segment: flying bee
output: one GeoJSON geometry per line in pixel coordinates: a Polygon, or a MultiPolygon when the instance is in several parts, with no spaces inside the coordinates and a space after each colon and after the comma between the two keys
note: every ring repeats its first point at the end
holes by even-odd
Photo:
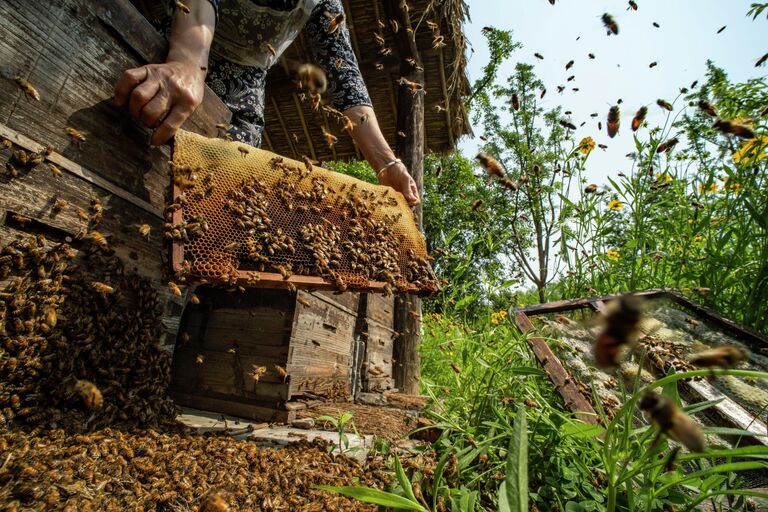
{"type": "Polygon", "coordinates": [[[440,35],[436,35],[433,39],[432,44],[432,49],[436,49],[447,46],[444,40],[444,36],[440,35]]]}
{"type": "Polygon", "coordinates": [[[277,373],[282,377],[283,381],[284,382],[285,382],[288,376],[286,369],[279,365],[274,365],[274,367],[277,373]]]}
{"type": "Polygon", "coordinates": [[[657,66],[659,64],[655,61],[649,64],[649,68],[653,68],[657,66]]]}
{"type": "Polygon", "coordinates": [[[767,60],[768,62],[768,53],[766,53],[756,62],[755,67],[759,67],[763,65],[767,60]]]}
{"type": "Polygon", "coordinates": [[[689,362],[694,365],[700,367],[713,367],[732,368],[744,361],[748,358],[748,353],[740,347],[732,346],[721,346],[694,354],[689,358],[689,362]]]}
{"type": "Polygon", "coordinates": [[[686,447],[690,452],[703,452],[706,447],[705,438],[699,426],[672,401],[668,396],[651,393],[647,393],[639,400],[638,405],[650,418],[653,423],[659,430],[657,438],[665,434],[686,447]]]}
{"type": "Polygon", "coordinates": [[[547,89],[542,87],[540,95],[540,99],[543,99],[547,91],[547,89]]]}
{"type": "Polygon", "coordinates": [[[566,86],[560,85],[558,85],[557,88],[558,93],[562,93],[564,91],[565,87],[566,86]]]}
{"type": "Polygon", "coordinates": [[[69,204],[66,200],[58,198],[55,202],[52,208],[53,212],[55,213],[59,213],[65,209],[68,205],[69,204]]]}
{"type": "Polygon", "coordinates": [[[542,60],[544,59],[543,55],[542,55],[539,53],[534,53],[534,55],[537,59],[542,60]]]}
{"type": "Polygon", "coordinates": [[[419,91],[423,91],[423,84],[409,80],[402,76],[398,81],[399,84],[404,86],[411,90],[414,94],[419,91]]]}
{"type": "Polygon", "coordinates": [[[148,224],[142,224],[138,226],[139,235],[143,237],[149,239],[150,232],[152,227],[148,224]]]}
{"type": "Polygon", "coordinates": [[[565,69],[566,70],[568,70],[574,65],[575,61],[573,60],[571,60],[566,64],[565,69]]]}
{"type": "Polygon", "coordinates": [[[175,282],[169,281],[167,285],[170,291],[173,296],[179,297],[183,294],[182,293],[179,287],[175,282]]]}
{"type": "Polygon", "coordinates": [[[475,158],[483,167],[486,171],[489,177],[494,176],[500,179],[504,179],[505,175],[504,171],[499,162],[494,158],[488,154],[484,152],[480,152],[475,158]]]}
{"type": "Polygon", "coordinates": [[[744,139],[753,139],[756,137],[753,131],[748,127],[744,125],[735,123],[731,121],[717,119],[713,124],[713,128],[724,134],[731,134],[744,139]]]}
{"type": "Polygon", "coordinates": [[[74,128],[70,127],[65,127],[65,131],[70,138],[77,144],[81,143],[86,141],[84,134],[74,128]]]}
{"type": "Polygon", "coordinates": [[[560,119],[559,124],[563,127],[570,130],[575,130],[577,129],[576,125],[571,122],[567,120],[561,120],[560,119]]]}
{"type": "Polygon", "coordinates": [[[646,106],[643,106],[638,109],[632,121],[631,127],[632,131],[636,131],[639,129],[646,117],[648,110],[646,106]]]}
{"type": "Polygon", "coordinates": [[[310,172],[313,170],[313,163],[311,159],[304,155],[302,155],[302,159],[306,169],[310,172]]]}
{"type": "Polygon", "coordinates": [[[584,193],[589,194],[595,193],[597,190],[598,186],[595,184],[588,184],[584,189],[584,193]]]}
{"type": "Polygon", "coordinates": [[[305,307],[310,307],[311,305],[311,303],[307,300],[300,296],[297,296],[297,301],[305,307]]]}
{"type": "Polygon", "coordinates": [[[717,117],[717,112],[713,106],[706,100],[703,99],[698,101],[697,105],[699,109],[706,114],[713,117],[717,117]]]}
{"type": "Polygon", "coordinates": [[[569,82],[574,80],[575,79],[575,75],[572,75],[568,77],[566,81],[569,82]]]}
{"type": "Polygon", "coordinates": [[[512,93],[510,100],[510,104],[515,111],[518,111],[520,108],[520,100],[519,95],[515,92],[516,93],[512,93]]]}
{"type": "Polygon", "coordinates": [[[331,147],[339,140],[336,136],[329,132],[324,128],[323,127],[322,131],[325,138],[327,144],[331,147]]]}
{"type": "Polygon", "coordinates": [[[607,31],[608,36],[609,35],[613,34],[617,36],[619,32],[619,28],[614,18],[608,13],[604,13],[601,17],[601,19],[607,31]]]}
{"type": "Polygon", "coordinates": [[[324,71],[320,68],[312,64],[302,64],[297,71],[297,80],[300,88],[305,87],[312,94],[323,94],[327,88],[327,79],[324,71]]]}
{"type": "Polygon", "coordinates": [[[183,3],[179,0],[175,0],[175,7],[179,10],[184,14],[186,15],[191,13],[191,11],[188,6],[183,3]]]}
{"type": "Polygon", "coordinates": [[[613,369],[617,367],[623,354],[625,348],[631,348],[637,341],[639,333],[638,327],[643,318],[643,303],[636,297],[625,295],[610,303],[607,310],[603,316],[603,330],[596,339],[593,352],[596,366],[603,369],[613,369]]]}
{"type": "Polygon", "coordinates": [[[192,293],[189,297],[189,302],[196,305],[199,304],[200,304],[200,300],[198,296],[196,294],[192,293]]]}
{"type": "Polygon", "coordinates": [[[197,354],[195,359],[195,363],[198,365],[202,365],[204,362],[204,355],[200,354],[197,354]]]}
{"type": "Polygon", "coordinates": [[[663,109],[667,110],[668,111],[672,111],[673,107],[670,103],[663,99],[657,99],[657,105],[663,109]]]}
{"type": "Polygon", "coordinates": [[[95,281],[91,283],[91,287],[97,292],[105,295],[110,294],[114,292],[114,288],[111,286],[101,282],[95,281]]]}
{"type": "Polygon", "coordinates": [[[396,21],[398,20],[390,19],[389,21],[392,29],[393,33],[397,34],[399,30],[399,23],[396,21]]]}
{"type": "Polygon", "coordinates": [[[588,56],[589,59],[595,59],[595,54],[591,53],[589,53],[588,56]]]}
{"type": "Polygon", "coordinates": [[[76,380],[73,387],[74,392],[78,395],[87,409],[91,410],[100,408],[103,402],[103,397],[101,392],[97,386],[90,381],[77,379],[76,380]]]}
{"type": "Polygon", "coordinates": [[[658,145],[656,152],[657,154],[671,150],[680,140],[676,137],[671,137],[671,138],[658,145]]]}
{"type": "Polygon", "coordinates": [[[627,10],[632,10],[637,11],[638,7],[637,3],[633,0],[629,0],[628,2],[628,6],[627,10]]]}
{"type": "Polygon", "coordinates": [[[611,138],[615,137],[619,130],[620,124],[620,111],[618,105],[610,107],[609,112],[607,118],[607,130],[608,134],[611,138]]]}
{"type": "Polygon", "coordinates": [[[94,243],[103,249],[107,249],[109,246],[108,242],[105,236],[98,231],[92,230],[90,236],[94,243]]]}
{"type": "Polygon", "coordinates": [[[330,13],[326,13],[331,19],[329,22],[327,30],[328,33],[331,34],[337,33],[345,21],[345,16],[343,12],[332,17],[330,13]]]}
{"type": "Polygon", "coordinates": [[[39,102],[41,98],[39,93],[35,87],[26,79],[20,76],[16,76],[15,81],[24,93],[28,99],[33,99],[39,102]]]}
{"type": "Polygon", "coordinates": [[[253,365],[253,369],[250,373],[251,377],[254,382],[258,382],[261,376],[265,373],[266,373],[267,369],[265,366],[257,366],[253,365]]]}
{"type": "Polygon", "coordinates": [[[275,48],[270,44],[271,43],[265,42],[264,45],[268,51],[272,56],[272,57],[276,57],[276,52],[275,48]]]}

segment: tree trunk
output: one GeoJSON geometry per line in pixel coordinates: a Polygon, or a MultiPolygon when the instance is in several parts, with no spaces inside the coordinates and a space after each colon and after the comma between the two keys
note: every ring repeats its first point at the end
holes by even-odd
{"type": "MultiPolygon", "coordinates": [[[[405,295],[396,297],[394,319],[395,329],[399,334],[394,344],[393,363],[393,375],[396,387],[403,393],[412,394],[419,394],[420,358],[418,351],[421,331],[421,301],[418,297],[405,295]]],[[[423,189],[424,119],[424,92],[414,91],[399,83],[397,101],[397,122],[396,153],[406,166],[416,183],[421,196],[423,189]]],[[[403,8],[403,0],[384,0],[383,5],[387,18],[398,21],[400,28],[395,35],[397,53],[401,63],[401,76],[412,82],[424,84],[424,75],[422,63],[415,40],[411,22],[407,12],[403,8]],[[406,58],[413,58],[415,66],[408,63],[406,58]]],[[[417,205],[414,212],[418,226],[422,228],[422,207],[417,205]]]]}

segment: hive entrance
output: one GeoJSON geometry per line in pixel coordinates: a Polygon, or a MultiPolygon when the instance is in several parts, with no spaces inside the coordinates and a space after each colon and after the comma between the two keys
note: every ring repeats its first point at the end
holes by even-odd
{"type": "Polygon", "coordinates": [[[235,142],[207,138],[180,130],[176,136],[172,165],[174,202],[168,207],[173,213],[173,222],[167,225],[167,235],[173,239],[172,259],[174,270],[189,277],[215,282],[262,287],[306,287],[388,292],[397,291],[428,294],[438,291],[437,281],[429,265],[425,242],[402,195],[387,187],[370,184],[354,178],[235,142]]]}

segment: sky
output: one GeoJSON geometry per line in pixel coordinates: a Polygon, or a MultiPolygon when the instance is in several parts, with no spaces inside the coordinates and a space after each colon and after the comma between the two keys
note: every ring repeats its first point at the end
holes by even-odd
{"type": "MultiPolygon", "coordinates": [[[[629,124],[636,110],[643,105],[649,106],[648,122],[650,126],[663,125],[667,114],[654,103],[659,97],[672,102],[679,93],[679,89],[704,78],[707,58],[724,69],[732,81],[743,81],[768,74],[768,65],[755,69],[754,63],[768,51],[768,22],[764,14],[755,21],[745,15],[752,1],[730,0],[636,0],[638,11],[627,11],[628,2],[624,0],[556,0],[554,7],[546,0],[467,0],[472,20],[464,28],[473,51],[469,53],[468,73],[471,83],[480,76],[489,56],[481,31],[484,26],[513,31],[513,38],[523,45],[502,68],[499,77],[503,81],[512,73],[517,62],[534,64],[536,73],[543,81],[548,91],[542,103],[546,109],[560,105],[573,112],[571,118],[577,126],[583,121],[588,122],[574,133],[575,142],[587,135],[608,146],[607,151],[595,150],[588,159],[586,176],[590,182],[606,183],[605,177],[630,169],[631,161],[624,156],[635,149],[629,124]],[[621,97],[621,131],[613,140],[607,136],[604,120],[608,110],[621,97]],[[619,24],[619,36],[607,36],[600,18],[604,12],[610,13],[619,24]],[[575,65],[567,72],[564,65],[574,59],[575,65]],[[561,95],[555,89],[562,84],[568,86],[561,95]],[[597,130],[597,120],[603,120],[603,132],[597,130]],[[535,58],[534,53],[544,55],[542,62],[535,58]],[[569,75],[575,75],[575,81],[565,82],[569,75]],[[593,111],[601,114],[596,118],[588,117],[593,111]],[[595,53],[596,59],[590,60],[587,53],[595,53]],[[572,92],[570,87],[579,87],[579,92],[572,92]],[[653,68],[648,67],[653,61],[659,64],[653,68]],[[725,31],[716,33],[725,24],[725,31]],[[661,28],[652,27],[656,21],[661,28]]],[[[459,145],[466,156],[473,156],[483,142],[466,136],[459,145]]],[[[686,103],[680,98],[675,105],[674,115],[686,103]]],[[[647,138],[647,127],[638,131],[641,138],[647,138]]],[[[480,126],[474,132],[480,134],[480,126]]]]}

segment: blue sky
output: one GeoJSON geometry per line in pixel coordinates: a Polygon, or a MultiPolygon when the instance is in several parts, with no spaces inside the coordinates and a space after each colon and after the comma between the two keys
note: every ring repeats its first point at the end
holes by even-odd
{"type": "MultiPolygon", "coordinates": [[[[555,7],[546,0],[468,0],[472,21],[464,28],[474,52],[469,54],[468,76],[472,82],[481,75],[481,68],[488,60],[488,52],[481,31],[484,26],[513,31],[513,38],[524,45],[501,70],[500,78],[505,79],[512,71],[517,62],[532,63],[548,90],[543,102],[545,107],[552,108],[559,104],[572,111],[575,124],[588,123],[574,133],[576,141],[587,135],[609,146],[605,152],[597,150],[591,154],[587,166],[587,175],[592,182],[605,183],[605,177],[628,170],[631,163],[624,155],[634,150],[629,124],[636,110],[642,105],[648,105],[650,126],[663,124],[667,114],[654,104],[658,97],[673,101],[682,87],[703,78],[707,59],[724,68],[732,80],[739,81],[768,74],[768,66],[755,69],[754,64],[768,49],[768,22],[763,15],[755,21],[745,16],[752,1],[730,0],[637,0],[638,11],[628,11],[626,0],[557,0],[555,7]],[[616,138],[610,140],[604,130],[598,133],[597,119],[604,120],[609,107],[620,98],[624,100],[621,106],[621,131],[616,138]],[[612,14],[620,26],[619,35],[608,37],[599,17],[605,12],[612,14]],[[557,94],[556,86],[562,84],[569,85],[563,94],[557,94]],[[572,59],[576,62],[569,71],[564,70],[566,63],[572,59]],[[564,81],[571,73],[576,77],[572,83],[564,81]],[[537,52],[545,56],[542,62],[533,56],[537,52]],[[601,115],[595,119],[588,117],[593,111],[601,115]],[[715,34],[724,24],[727,28],[720,34],[715,34]],[[596,54],[595,61],[588,58],[589,52],[596,54]],[[657,67],[649,68],[649,63],[657,61],[657,67]],[[581,91],[573,93],[570,87],[578,87],[581,91]],[[652,27],[653,22],[659,23],[660,28],[652,27]]],[[[459,146],[469,157],[475,154],[482,141],[465,138],[459,146]]],[[[684,106],[681,98],[675,105],[675,114],[684,106]]],[[[638,131],[640,138],[647,138],[647,129],[638,131]]]]}

